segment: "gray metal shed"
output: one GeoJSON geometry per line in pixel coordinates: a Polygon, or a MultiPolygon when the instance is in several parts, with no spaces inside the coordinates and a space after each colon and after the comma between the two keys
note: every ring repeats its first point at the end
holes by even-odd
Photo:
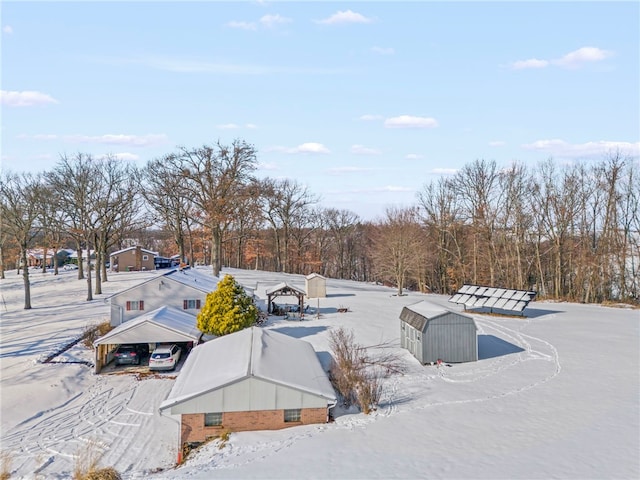
{"type": "Polygon", "coordinates": [[[440,361],[455,363],[478,361],[477,325],[472,317],[452,311],[438,305],[425,301],[421,302],[404,307],[400,315],[401,325],[401,346],[405,348],[423,364],[440,361]]]}

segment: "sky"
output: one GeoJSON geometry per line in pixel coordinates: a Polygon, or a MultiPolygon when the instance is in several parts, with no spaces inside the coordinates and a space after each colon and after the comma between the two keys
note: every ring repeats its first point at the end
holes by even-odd
{"type": "Polygon", "coordinates": [[[55,2],[3,1],[0,7],[2,70],[1,83],[2,169],[17,172],[50,170],[62,156],[88,152],[98,158],[110,154],[139,166],[179,148],[244,140],[257,148],[258,177],[293,178],[319,198],[321,206],[351,210],[367,220],[382,216],[386,207],[412,205],[423,186],[478,159],[493,160],[502,168],[516,161],[533,166],[551,157],[559,163],[598,162],[615,152],[640,158],[640,4],[636,2],[418,2],[209,1],[189,2],[55,2]]]}
{"type": "MultiPolygon", "coordinates": [[[[77,279],[77,271],[63,271],[58,276],[36,270],[30,275],[33,310],[24,310],[22,278],[13,271],[5,272],[0,309],[0,450],[11,458],[12,478],[71,479],[76,455],[92,444],[102,466],[114,466],[126,480],[143,479],[292,478],[345,479],[523,479],[628,480],[640,478],[640,400],[639,311],[618,306],[538,301],[529,304],[523,317],[493,316],[467,311],[478,327],[478,361],[439,367],[421,364],[399,343],[399,316],[404,306],[426,301],[462,313],[462,307],[448,302],[448,296],[408,292],[399,298],[392,287],[327,278],[327,298],[308,300],[312,312],[319,304],[320,316],[307,315],[302,323],[271,315],[263,328],[310,342],[324,367],[328,368],[330,332],[339,326],[353,332],[356,343],[366,346],[388,343],[384,353],[396,355],[401,369],[383,380],[379,408],[369,416],[339,405],[333,408],[335,423],[291,427],[278,431],[233,432],[223,448],[215,441],[194,453],[180,469],[174,469],[178,447],[178,417],[159,412],[184,364],[173,371],[137,380],[134,374],[93,374],[94,351],[79,344],[55,357],[53,363],[39,363],[81,336],[87,326],[109,319],[109,296],[163,273],[154,271],[110,273],[102,294],[86,302],[86,281],[77,279]],[[337,313],[339,307],[348,307],[348,313],[337,313]]],[[[306,288],[303,275],[251,270],[224,269],[242,284],[256,289],[258,306],[265,309],[266,289],[284,281],[298,288],[306,288]]],[[[197,267],[202,273],[211,275],[211,267],[197,267]]]]}

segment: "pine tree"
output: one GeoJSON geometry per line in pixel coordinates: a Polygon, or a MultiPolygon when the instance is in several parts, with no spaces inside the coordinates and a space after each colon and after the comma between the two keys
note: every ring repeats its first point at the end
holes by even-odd
{"type": "Polygon", "coordinates": [[[227,275],[219,282],[216,290],[208,294],[204,305],[197,317],[198,328],[205,333],[220,336],[235,332],[251,326],[256,322],[258,315],[258,310],[251,299],[231,275],[227,275]]]}

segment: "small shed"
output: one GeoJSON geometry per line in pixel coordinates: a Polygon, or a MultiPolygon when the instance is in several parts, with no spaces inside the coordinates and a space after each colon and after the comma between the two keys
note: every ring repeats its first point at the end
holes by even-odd
{"type": "Polygon", "coordinates": [[[299,310],[302,314],[304,310],[304,301],[305,293],[303,290],[287,284],[286,281],[266,289],[267,301],[267,313],[274,313],[273,310],[274,302],[275,298],[283,296],[292,296],[296,297],[299,310]]]}
{"type": "Polygon", "coordinates": [[[195,315],[171,306],[165,306],[141,315],[134,319],[120,325],[98,339],[94,342],[95,352],[95,372],[99,373],[102,368],[112,360],[112,355],[117,345],[124,344],[188,343],[195,345],[199,343],[203,334],[197,327],[197,321],[195,315]]]}
{"type": "Polygon", "coordinates": [[[309,274],[305,278],[305,288],[308,298],[326,298],[326,278],[316,273],[309,274]]]}
{"type": "Polygon", "coordinates": [[[440,361],[455,363],[478,361],[477,325],[472,317],[445,308],[427,301],[422,301],[404,307],[400,315],[401,333],[401,346],[406,349],[423,364],[440,361]]]}

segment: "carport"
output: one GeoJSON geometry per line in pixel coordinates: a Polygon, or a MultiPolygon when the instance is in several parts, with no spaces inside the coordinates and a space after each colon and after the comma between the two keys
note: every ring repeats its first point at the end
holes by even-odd
{"type": "Polygon", "coordinates": [[[200,342],[203,334],[197,327],[196,316],[171,306],[163,306],[120,325],[94,342],[95,352],[95,373],[99,373],[103,367],[113,359],[113,353],[119,344],[136,344],[177,343],[190,342],[196,345],[200,342]]]}

